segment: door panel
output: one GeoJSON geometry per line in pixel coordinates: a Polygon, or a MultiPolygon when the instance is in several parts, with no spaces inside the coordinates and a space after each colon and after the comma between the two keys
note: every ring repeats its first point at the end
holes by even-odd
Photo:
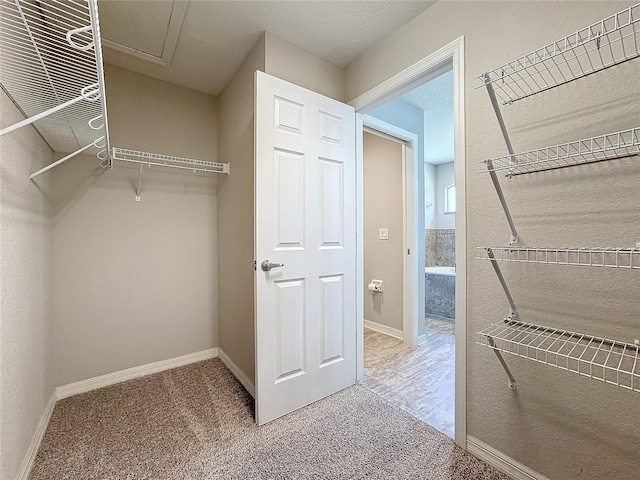
{"type": "Polygon", "coordinates": [[[344,308],[344,275],[333,275],[331,276],[320,277],[323,284],[322,325],[322,352],[320,368],[330,365],[336,362],[344,360],[344,331],[345,327],[344,308]]]}
{"type": "Polygon", "coordinates": [[[255,327],[256,337],[256,417],[258,424],[263,424],[355,383],[356,363],[355,146],[355,114],[351,107],[258,71],[256,75],[255,154],[255,244],[257,265],[255,289],[256,299],[255,327]],[[266,271],[260,268],[264,259],[285,265],[266,271]]]}
{"type": "Polygon", "coordinates": [[[277,362],[275,374],[275,382],[277,383],[305,373],[305,363],[306,351],[304,339],[306,318],[305,311],[305,283],[303,279],[295,279],[291,280],[273,282],[277,288],[276,319],[276,341],[275,350],[277,362]]]}
{"type": "Polygon", "coordinates": [[[276,249],[280,250],[304,248],[305,207],[305,157],[302,153],[288,152],[275,149],[274,154],[275,185],[276,199],[275,231],[277,232],[276,249]]]}
{"type": "Polygon", "coordinates": [[[322,229],[320,233],[321,243],[319,248],[330,248],[343,247],[344,235],[344,218],[343,214],[344,210],[344,183],[343,179],[344,175],[344,168],[343,163],[323,158],[319,159],[320,181],[320,209],[321,221],[320,225],[322,229]]]}

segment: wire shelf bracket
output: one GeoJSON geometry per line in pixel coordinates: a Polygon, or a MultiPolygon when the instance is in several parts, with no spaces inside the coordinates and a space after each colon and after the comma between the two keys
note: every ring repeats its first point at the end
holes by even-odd
{"type": "Polygon", "coordinates": [[[491,261],[495,268],[496,262],[532,263],[568,266],[583,266],[640,270],[640,243],[634,248],[608,248],[596,247],[592,248],[580,247],[526,247],[508,246],[478,247],[481,253],[478,259],[491,261]]]}
{"type": "Polygon", "coordinates": [[[509,105],[516,101],[573,81],[611,67],[636,58],[640,56],[640,2],[619,12],[602,19],[573,33],[476,77],[475,87],[491,86],[504,105],[509,105]]]}
{"type": "MultiPolygon", "coordinates": [[[[27,0],[0,0],[0,39],[2,46],[0,57],[0,83],[2,88],[26,118],[1,130],[0,137],[32,123],[52,149],[64,153],[72,153],[64,160],[90,149],[103,161],[109,161],[109,136],[99,24],[96,0],[50,0],[46,2],[34,2],[27,0]]],[[[34,173],[31,178],[63,162],[59,161],[34,173]]]]}
{"type": "MultiPolygon", "coordinates": [[[[493,324],[478,333],[478,344],[492,348],[496,354],[503,352],[601,381],[605,383],[615,385],[631,391],[640,392],[640,341],[636,339],[632,344],[549,327],[514,321],[505,320],[504,323],[493,324]]],[[[513,383],[513,376],[502,359],[502,365],[507,373],[510,383],[513,383]]]]}
{"type": "Polygon", "coordinates": [[[136,190],[136,201],[141,201],[141,192],[143,171],[145,166],[149,168],[154,167],[161,167],[190,173],[213,174],[230,174],[230,167],[228,163],[221,163],[171,156],[166,155],[125,149],[114,147],[111,154],[112,161],[117,161],[139,165],[139,172],[136,190]]]}
{"type": "MultiPolygon", "coordinates": [[[[509,209],[500,184],[494,170],[489,170],[490,176],[506,218],[510,229],[510,244],[518,244],[518,234],[509,209]]],[[[490,82],[485,85],[501,131],[510,157],[513,158],[514,154],[514,150],[510,140],[509,136],[494,90],[493,86],[490,82]]]]}
{"type": "Polygon", "coordinates": [[[516,320],[518,315],[516,306],[512,296],[503,275],[499,266],[494,256],[493,252],[491,248],[487,248],[486,251],[487,257],[491,262],[491,264],[502,287],[507,298],[509,305],[509,311],[508,320],[516,320]]]}
{"type": "Polygon", "coordinates": [[[480,169],[478,173],[487,173],[492,174],[502,170],[508,178],[519,175],[537,172],[626,157],[640,156],[640,127],[633,128],[534,150],[486,160],[479,162],[480,169]]]}

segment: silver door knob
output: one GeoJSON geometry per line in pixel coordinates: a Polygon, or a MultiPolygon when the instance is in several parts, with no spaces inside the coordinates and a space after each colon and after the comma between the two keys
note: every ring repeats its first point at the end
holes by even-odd
{"type": "Polygon", "coordinates": [[[261,265],[261,269],[266,272],[268,272],[273,268],[275,268],[284,267],[284,263],[271,263],[270,260],[266,259],[262,261],[261,265]]]}

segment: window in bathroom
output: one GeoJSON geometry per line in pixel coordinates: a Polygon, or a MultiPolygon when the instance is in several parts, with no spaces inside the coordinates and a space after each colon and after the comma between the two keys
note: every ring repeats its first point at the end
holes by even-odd
{"type": "Polygon", "coordinates": [[[456,193],[455,184],[452,184],[444,188],[444,213],[455,213],[456,209],[456,193]]]}

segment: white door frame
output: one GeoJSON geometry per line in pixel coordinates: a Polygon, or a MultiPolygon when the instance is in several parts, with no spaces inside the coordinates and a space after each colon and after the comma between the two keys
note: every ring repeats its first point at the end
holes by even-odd
{"type": "MultiPolygon", "coordinates": [[[[420,304],[420,297],[424,303],[424,295],[419,295],[417,264],[413,259],[414,255],[420,255],[421,250],[424,264],[424,248],[420,249],[415,232],[419,227],[419,215],[416,192],[419,185],[419,175],[418,168],[420,164],[418,157],[418,136],[408,131],[368,115],[362,115],[363,130],[388,137],[402,144],[402,178],[403,226],[403,251],[411,250],[410,256],[403,252],[403,342],[408,345],[417,346],[419,342],[418,336],[420,304]]],[[[364,295],[364,289],[360,292],[364,295]]]]}
{"type": "MultiPolygon", "coordinates": [[[[374,87],[348,103],[360,114],[363,114],[433,78],[453,66],[454,150],[454,166],[457,210],[455,222],[456,232],[456,261],[455,381],[455,441],[461,448],[466,449],[466,358],[467,331],[466,288],[467,277],[466,270],[466,217],[465,140],[464,89],[464,37],[462,36],[374,87]]],[[[363,122],[361,115],[356,115],[356,166],[357,216],[357,289],[362,292],[364,287],[363,266],[363,176],[362,140],[363,122]]],[[[357,378],[361,379],[363,375],[363,297],[359,296],[356,309],[358,317],[357,346],[357,378]]],[[[418,283],[424,291],[424,274],[418,283]]],[[[419,211],[424,212],[424,202],[420,201],[419,211]]]]}

